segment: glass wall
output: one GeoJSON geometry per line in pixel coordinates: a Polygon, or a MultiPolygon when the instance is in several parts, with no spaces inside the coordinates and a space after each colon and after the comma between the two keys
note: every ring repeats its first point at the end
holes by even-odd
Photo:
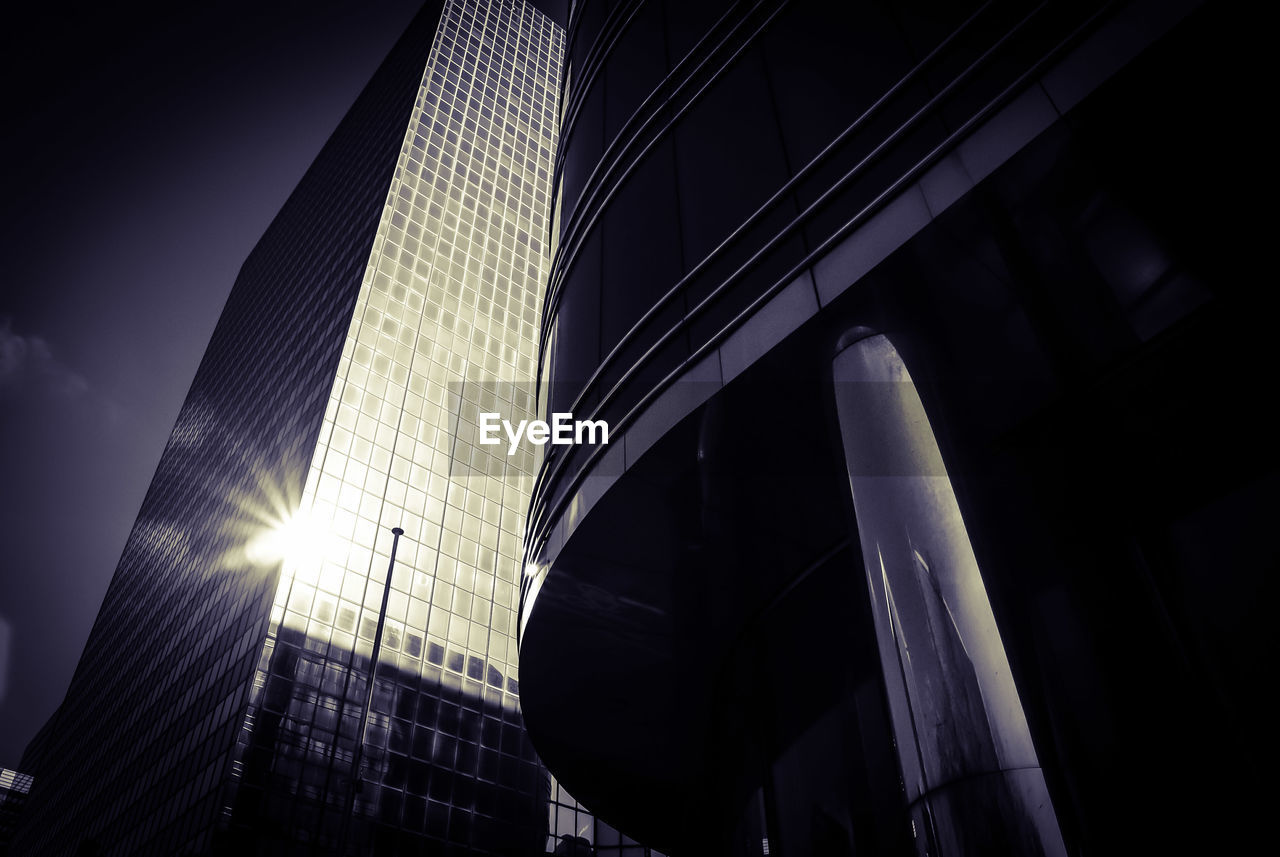
{"type": "Polygon", "coordinates": [[[566,791],[553,775],[551,779],[551,802],[549,806],[548,831],[546,853],[564,857],[665,857],[661,852],[645,847],[593,815],[566,791]]]}
{"type": "Polygon", "coordinates": [[[346,339],[300,506],[288,520],[274,522],[248,549],[253,559],[284,564],[236,763],[240,792],[225,810],[232,827],[274,817],[326,847],[360,851],[371,835],[383,840],[417,831],[483,851],[541,839],[546,785],[520,722],[515,632],[524,515],[538,461],[530,450],[479,444],[479,413],[494,411],[513,421],[533,416],[537,334],[546,272],[551,159],[555,147],[562,30],[521,0],[460,0],[446,4],[346,339]],[[370,660],[395,526],[404,530],[395,559],[371,710],[364,710],[370,660]],[[368,730],[359,771],[353,771],[355,743],[367,716],[368,730]],[[377,818],[377,831],[358,822],[377,818]]]}
{"type": "MultiPolygon", "coordinates": [[[[20,769],[37,774],[13,850],[20,853],[60,855],[99,848],[106,853],[143,854],[207,853],[217,824],[235,740],[241,729],[279,578],[279,563],[252,565],[243,548],[261,532],[267,516],[298,507],[348,330],[438,27],[442,2],[433,0],[418,13],[341,120],[242,264],[139,509],[63,702],[24,754],[20,769]]],[[[175,291],[189,287],[184,270],[171,271],[175,291]]]]}
{"type": "Polygon", "coordinates": [[[21,818],[33,780],[31,775],[5,768],[0,768],[0,853],[8,853],[8,846],[21,818]]]}

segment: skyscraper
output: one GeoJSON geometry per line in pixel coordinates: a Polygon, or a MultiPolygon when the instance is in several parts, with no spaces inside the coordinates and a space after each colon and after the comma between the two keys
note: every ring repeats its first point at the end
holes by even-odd
{"type": "Polygon", "coordinates": [[[9,854],[9,843],[21,819],[32,782],[32,776],[0,767],[0,854],[9,854]]]}
{"type": "Polygon", "coordinates": [[[1239,853],[1260,807],[1258,678],[1268,670],[1263,582],[1278,560],[1271,529],[1278,446],[1253,409],[1274,375],[1269,290],[1241,260],[1248,180],[1233,179],[1251,78],[1241,34],[1260,25],[1232,4],[1208,2],[881,2],[651,0],[576,4],[569,21],[554,221],[559,225],[541,337],[548,410],[610,421],[608,448],[558,447],[544,457],[529,515],[520,640],[523,714],[541,757],[562,785],[619,829],[676,853],[743,855],[1239,853]]]}
{"type": "Polygon", "coordinates": [[[22,854],[60,854],[79,848],[108,854],[243,853],[393,853],[407,843],[431,853],[542,853],[549,786],[521,726],[514,638],[523,522],[536,463],[533,451],[480,446],[474,437],[478,411],[531,412],[546,242],[563,31],[523,0],[428,2],[372,79],[244,264],[185,401],[65,699],[24,759],[38,779],[16,844],[22,854]],[[404,529],[388,582],[393,527],[404,529]],[[378,663],[370,663],[378,625],[384,624],[378,663]]]}

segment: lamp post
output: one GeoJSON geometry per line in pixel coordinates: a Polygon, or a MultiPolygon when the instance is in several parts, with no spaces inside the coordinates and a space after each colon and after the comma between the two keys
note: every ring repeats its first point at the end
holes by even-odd
{"type": "Polygon", "coordinates": [[[350,823],[355,811],[355,799],[363,784],[361,769],[364,747],[373,697],[377,666],[383,635],[399,538],[405,533],[402,528],[396,527],[392,529],[393,542],[371,654],[370,670],[362,713],[360,733],[356,744],[352,766],[352,781],[348,801],[347,812],[344,818],[341,846],[345,854],[350,823]]]}

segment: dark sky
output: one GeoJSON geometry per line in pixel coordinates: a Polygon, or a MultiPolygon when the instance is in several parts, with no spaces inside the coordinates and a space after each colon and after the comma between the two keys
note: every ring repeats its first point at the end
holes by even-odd
{"type": "Polygon", "coordinates": [[[0,766],[16,767],[25,744],[61,700],[185,393],[242,261],[422,0],[233,2],[213,4],[54,4],[28,21],[8,19],[0,43],[5,132],[0,137],[3,190],[0,275],[0,766]]]}

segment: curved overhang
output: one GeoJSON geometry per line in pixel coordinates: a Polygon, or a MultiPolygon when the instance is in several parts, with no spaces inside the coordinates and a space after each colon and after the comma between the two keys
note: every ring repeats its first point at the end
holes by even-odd
{"type": "MultiPolygon", "coordinates": [[[[681,841],[696,827],[700,802],[744,800],[744,796],[707,794],[719,742],[710,725],[725,722],[726,707],[751,705],[725,689],[751,625],[815,559],[847,549],[847,509],[833,492],[829,519],[812,525],[795,565],[750,581],[731,560],[761,562],[741,555],[743,519],[724,514],[711,499],[742,483],[725,475],[745,464],[782,480],[771,492],[753,492],[753,525],[773,526],[764,540],[793,546],[796,532],[810,526],[788,502],[784,456],[766,442],[726,441],[725,412],[749,410],[761,374],[775,403],[762,411],[803,413],[827,400],[819,385],[840,331],[828,307],[848,304],[857,284],[1199,4],[1137,3],[1123,8],[957,132],[822,244],[802,258],[684,357],[654,346],[612,387],[577,399],[596,402],[590,418],[612,415],[608,446],[558,448],[545,459],[530,507],[520,617],[521,698],[526,723],[541,756],[570,791],[601,817],[657,848],[681,841]],[[637,395],[628,381],[640,375],[661,378],[637,395]]],[[[791,433],[786,455],[803,449],[813,468],[831,467],[833,451],[821,429],[807,440],[791,433]]],[[[787,426],[824,425],[823,413],[787,426]]],[[[687,316],[673,330],[688,330],[687,316]]]]}
{"type": "Polygon", "coordinates": [[[746,797],[732,788],[711,798],[725,778],[722,748],[737,742],[732,711],[741,707],[731,677],[754,636],[754,619],[819,556],[848,545],[848,513],[842,503],[837,451],[822,413],[820,357],[805,341],[791,360],[770,361],[781,376],[758,372],[727,390],[720,379],[694,374],[672,388],[661,409],[614,439],[603,462],[614,471],[591,474],[567,508],[560,531],[530,565],[521,625],[522,710],[538,752],[569,792],[610,823],[658,849],[688,842],[712,815],[731,818],[746,797]],[[749,420],[768,396],[768,412],[793,414],[797,425],[789,427],[808,452],[798,456],[791,444],[768,443],[775,426],[749,420]],[[820,514],[793,500],[799,491],[813,492],[814,474],[827,474],[820,514]],[[753,497],[744,479],[770,486],[768,497],[753,497]],[[750,510],[721,500],[723,496],[749,500],[750,510]]]}
{"type": "MultiPolygon", "coordinates": [[[[607,389],[608,374],[598,371],[575,401],[574,414],[609,419],[611,443],[606,446],[549,447],[534,488],[525,539],[526,589],[599,498],[668,429],[820,311],[841,298],[881,262],[932,223],[1199,5],[1200,0],[1163,4],[1149,0],[1128,5],[1057,55],[991,102],[812,251],[797,260],[722,325],[698,328],[710,333],[687,355],[666,346],[675,338],[692,334],[697,313],[711,302],[708,298],[682,317],[607,389]]],[[[635,325],[629,337],[665,314],[650,312],[635,325]]],[[[625,340],[605,361],[637,348],[625,340]]],[[[555,311],[550,290],[544,328],[555,311]]],[[[559,275],[564,264],[562,244],[554,268],[559,275]]]]}

